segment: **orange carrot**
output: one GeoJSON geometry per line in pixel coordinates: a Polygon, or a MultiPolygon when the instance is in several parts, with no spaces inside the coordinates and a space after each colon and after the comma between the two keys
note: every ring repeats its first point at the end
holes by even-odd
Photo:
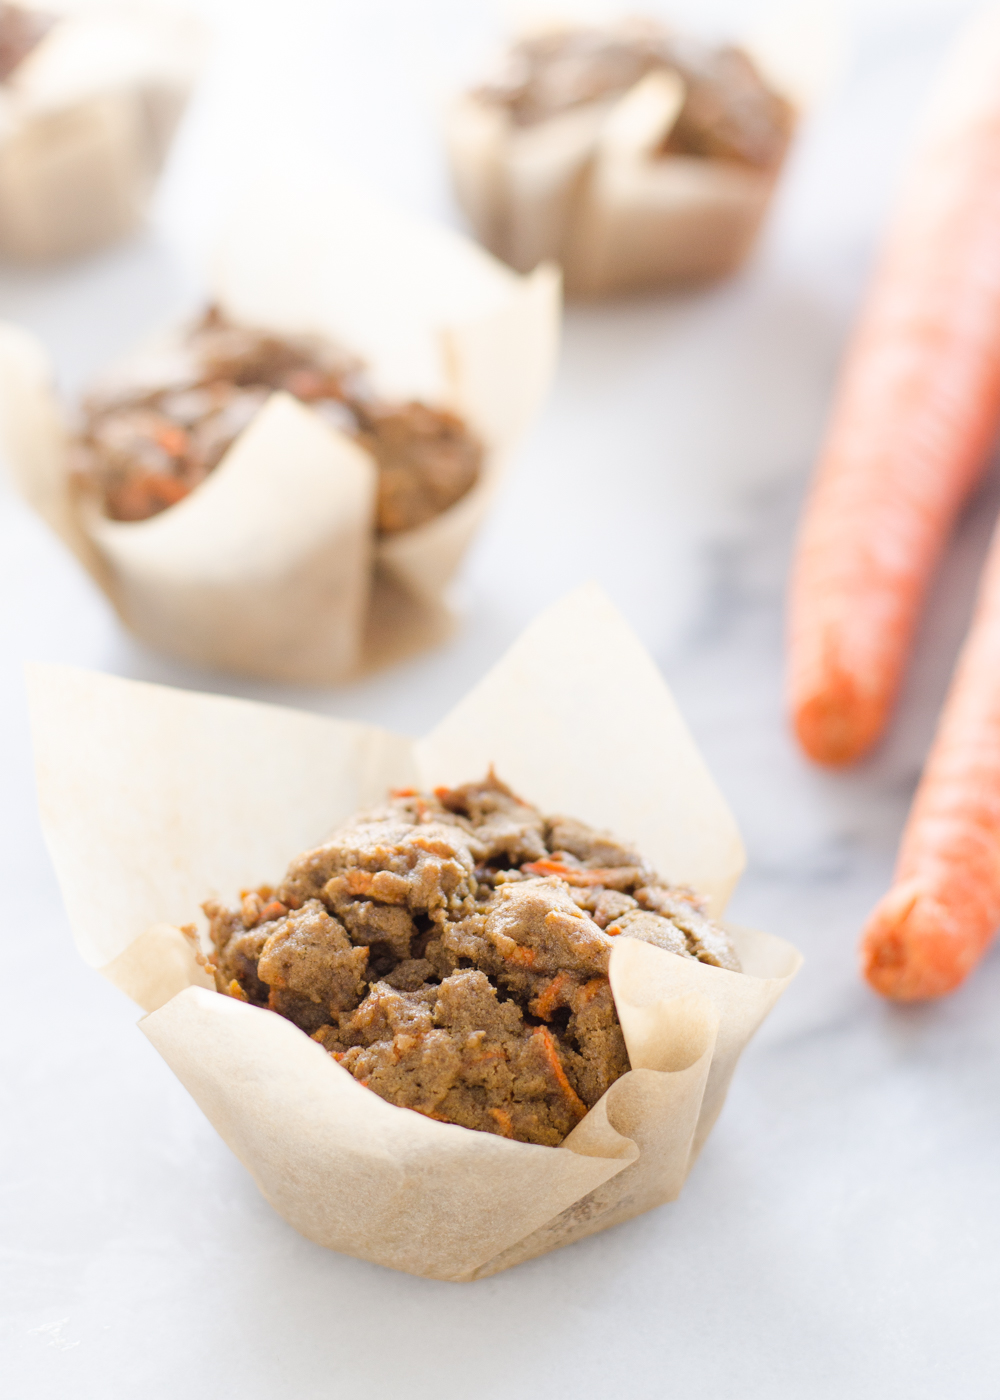
{"type": "Polygon", "coordinates": [[[560,971],[546,985],[538,996],[530,1003],[529,1008],[532,1014],[545,1021],[550,1020],[553,1013],[561,1003],[569,980],[565,971],[560,971]]]}
{"type": "Polygon", "coordinates": [[[570,1110],[578,1120],[585,1116],[587,1109],[568,1080],[558,1055],[555,1042],[546,1026],[538,1026],[531,1032],[542,1047],[544,1059],[570,1110]]]}
{"type": "Polygon", "coordinates": [[[607,980],[603,978],[594,978],[586,983],[579,991],[573,1001],[573,1012],[578,1012],[596,996],[607,984],[607,980]]]}
{"type": "Polygon", "coordinates": [[[959,662],[902,840],[893,887],[878,905],[867,925],[863,944],[864,974],[877,992],[902,1001],[939,996],[953,990],[977,963],[1000,923],[1000,532],[997,528],[983,579],[976,614],[959,662]]]}
{"type": "Polygon", "coordinates": [[[190,439],[188,433],[178,426],[171,424],[165,424],[156,430],[153,435],[156,442],[168,455],[180,458],[185,455],[190,448],[190,439]]]}
{"type": "Polygon", "coordinates": [[[368,871],[358,869],[346,871],[343,877],[347,892],[352,895],[365,895],[370,893],[374,877],[372,873],[368,871]]]}
{"type": "Polygon", "coordinates": [[[981,475],[1000,419],[1000,20],[995,13],[978,19],[960,41],[944,74],[875,278],[849,351],[811,496],[801,526],[791,588],[789,690],[794,727],[805,752],[821,763],[840,764],[855,760],[879,737],[894,700],[930,579],[960,507],[981,475]]]}
{"type": "Polygon", "coordinates": [[[509,1138],[513,1138],[514,1134],[512,1122],[509,1112],[500,1108],[492,1107],[487,1110],[488,1114],[493,1118],[500,1128],[500,1135],[509,1138]]]}
{"type": "Polygon", "coordinates": [[[617,882],[631,882],[636,874],[635,867],[621,867],[593,868],[572,866],[553,858],[546,858],[538,861],[524,864],[522,870],[532,875],[545,876],[557,875],[573,887],[603,886],[617,882]]]}

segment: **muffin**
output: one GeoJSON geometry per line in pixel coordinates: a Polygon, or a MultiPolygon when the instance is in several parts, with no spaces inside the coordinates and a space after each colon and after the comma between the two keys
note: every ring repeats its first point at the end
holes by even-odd
{"type": "Polygon", "coordinates": [[[609,955],[616,937],[636,938],[680,957],[739,972],[739,959],[726,931],[704,916],[704,903],[692,890],[664,883],[629,847],[573,818],[547,817],[518,797],[491,772],[485,780],[431,793],[398,790],[384,807],[356,817],[320,847],[294,859],[279,886],[247,893],[237,907],[207,902],[215,982],[220,992],[279,1013],[308,1033],[360,1082],[387,1101],[448,1122],[540,1145],[557,1146],[630,1065],[608,978],[609,955]]]}
{"type": "Polygon", "coordinates": [[[762,220],[794,130],[797,112],[791,100],[768,81],[748,51],[735,45],[711,46],[668,31],[653,21],[630,20],[602,27],[559,27],[533,33],[513,43],[494,78],[465,94],[451,110],[446,133],[456,196],[482,243],[514,267],[526,271],[547,257],[561,263],[569,294],[596,296],[709,281],[734,271],[747,255],[762,220]]]}
{"type": "Polygon", "coordinates": [[[131,632],[151,646],[201,667],[287,682],[333,684],[443,641],[456,622],[447,591],[517,444],[539,407],[555,365],[559,318],[559,276],[549,267],[523,279],[451,231],[379,207],[345,186],[275,185],[264,179],[234,207],[216,253],[207,313],[175,325],[104,373],[75,419],[61,408],[43,348],[17,327],[0,325],[0,439],[16,485],[75,553],[131,632]]]}
{"type": "Polygon", "coordinates": [[[495,1273],[676,1199],[717,1119],[741,1054],[798,969],[794,948],[765,933],[720,923],[744,859],[737,829],[651,659],[597,589],[583,589],[548,610],[439,725],[418,741],[328,717],[45,666],[29,678],[41,814],[75,936],[83,957],[148,1012],[140,1025],[280,1215],[317,1244],[425,1277],[466,1281],[495,1273]],[[181,927],[208,892],[212,897],[194,939],[181,927]],[[278,886],[259,887],[262,872],[286,870],[278,886]],[[490,770],[510,776],[465,784],[468,774],[490,770]]]}
{"type": "Polygon", "coordinates": [[[0,258],[39,263],[84,254],[126,236],[140,223],[202,63],[206,39],[199,23],[179,10],[98,0],[66,11],[60,6],[0,3],[0,258]]]}
{"type": "Polygon", "coordinates": [[[215,468],[274,392],[283,392],[308,405],[330,425],[348,434],[372,456],[377,472],[375,522],[378,532],[390,534],[420,527],[461,499],[473,487],[481,469],[482,446],[456,414],[415,401],[400,403],[382,401],[365,380],[362,367],[318,338],[296,337],[235,323],[215,304],[183,332],[168,382],[119,387],[85,398],[74,453],[76,481],[83,490],[97,494],[104,514],[116,521],[146,520],[187,497],[215,468]]]}

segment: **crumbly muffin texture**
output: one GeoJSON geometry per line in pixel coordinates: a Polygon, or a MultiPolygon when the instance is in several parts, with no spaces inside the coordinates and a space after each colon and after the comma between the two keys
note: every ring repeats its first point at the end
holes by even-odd
{"type": "Polygon", "coordinates": [[[492,772],[483,781],[427,794],[408,789],[394,792],[385,806],[353,819],[321,846],[294,859],[280,885],[245,893],[238,907],[206,902],[218,991],[284,1015],[317,1041],[362,1084],[386,1100],[443,1121],[540,1145],[557,1146],[630,1064],[607,976],[615,937],[639,938],[674,954],[739,972],[739,961],[726,933],[708,919],[693,891],[665,883],[627,845],[572,818],[545,815],[513,794],[492,772]]]}
{"type": "Polygon", "coordinates": [[[283,390],[308,405],[333,426],[350,434],[373,455],[377,469],[376,524],[382,534],[411,529],[435,517],[463,496],[479,477],[482,447],[458,416],[419,402],[391,403],[378,399],[359,368],[316,338],[284,336],[232,322],[213,306],[189,330],[171,366],[170,382],[124,386],[92,394],[85,402],[75,445],[74,475],[80,483],[96,492],[105,514],[118,521],[144,521],[183,499],[208,476],[274,390],[283,390]]]}
{"type": "Polygon", "coordinates": [[[634,19],[603,27],[560,28],[528,36],[512,46],[496,79],[478,90],[481,98],[506,107],[515,125],[527,127],[579,106],[621,96],[650,71],[676,72],[685,84],[685,102],[662,152],[727,160],[760,167],[775,166],[786,150],[794,120],[792,105],[768,87],[746,52],[732,45],[714,47],[670,33],[652,21],[634,19]]]}

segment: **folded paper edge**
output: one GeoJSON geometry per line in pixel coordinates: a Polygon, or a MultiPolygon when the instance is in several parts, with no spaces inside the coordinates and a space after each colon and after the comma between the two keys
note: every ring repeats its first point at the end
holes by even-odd
{"type": "MultiPolygon", "coordinates": [[[[157,983],[159,979],[143,979],[143,974],[141,949],[136,948],[134,939],[121,953],[101,970],[127,992],[148,1004],[160,997],[162,989],[150,991],[150,983],[157,983]]],[[[179,978],[195,976],[204,978],[203,969],[192,969],[191,953],[180,931],[173,927],[154,926],[139,936],[158,943],[167,949],[168,959],[178,971],[172,974],[179,978]]],[[[257,709],[280,709],[283,707],[263,706],[253,701],[234,701],[225,697],[211,696],[199,696],[198,703],[247,706],[257,709]]],[[[786,960],[796,964],[792,971],[797,970],[797,955],[791,947],[772,935],[764,935],[774,952],[782,954],[786,960]]],[[[101,683],[122,687],[140,686],[156,690],[169,690],[169,687],[149,687],[147,683],[121,680],[117,678],[100,677],[101,683]]],[[[735,978],[740,975],[706,967],[703,972],[708,976],[723,979],[735,978]]],[[[73,672],[75,668],[42,666],[31,669],[44,674],[73,672]]],[[[648,956],[660,952],[660,957],[672,960],[670,955],[643,945],[635,945],[644,947],[648,956]]],[[[202,981],[200,986],[187,987],[182,993],[211,989],[202,981]]],[[[323,717],[310,717],[341,727],[341,721],[325,721],[323,717]]],[[[775,987],[774,1001],[783,988],[775,987]]],[[[754,937],[752,931],[747,931],[747,937],[754,937]]]]}
{"type": "MultiPolygon", "coordinates": [[[[521,1248],[526,1240],[541,1232],[642,1158],[642,1151],[635,1139],[615,1123],[615,1099],[628,1091],[626,1083],[632,1074],[656,1076],[700,1076],[699,1106],[711,1067],[719,1019],[710,1002],[691,995],[665,999],[666,1007],[673,1002],[697,1005],[705,1021],[704,1042],[696,1056],[686,1055],[681,1063],[660,1068],[641,1066],[616,1080],[559,1147],[541,1151],[566,1151],[607,1164],[612,1170],[546,1222],[504,1246],[499,1253],[484,1259],[473,1259],[455,1273],[430,1272],[421,1276],[456,1282],[472,1282],[509,1266],[498,1262],[521,1248]]],[[[189,986],[178,993],[171,1001],[140,1018],[137,1026],[162,1055],[157,1035],[159,1010],[169,1017],[225,1011],[237,1016],[246,1011],[256,1014],[262,1009],[235,1004],[224,1008],[213,1005],[218,994],[213,991],[206,1002],[202,986],[189,986]]],[[[426,1141],[426,1151],[433,1153],[435,1138],[443,1145],[456,1131],[464,1135],[476,1131],[420,1117],[420,1129],[426,1141]]],[[[228,1142],[271,1207],[287,1219],[279,1203],[273,1200],[251,1164],[228,1142]]],[[[396,1113],[413,1112],[387,1102],[373,1094],[369,1109],[391,1122],[396,1113]]],[[[532,1155],[539,1153],[538,1146],[501,1139],[504,1151],[512,1153],[526,1147],[532,1155]]],[[[358,1250],[353,1255],[404,1272],[415,1272],[358,1250]]],[[[698,1115],[696,1110],[691,1122],[691,1131],[686,1147],[686,1161],[690,1161],[698,1115]]],[[[206,1112],[190,1084],[182,1080],[195,1102],[206,1112]]],[[[593,1220],[587,1234],[600,1229],[600,1215],[593,1220]]],[[[288,1222],[308,1239],[313,1237],[298,1224],[288,1222]]],[[[348,1073],[332,1062],[328,1068],[335,1073],[348,1073]]],[[[672,1199],[680,1190],[687,1175],[686,1167],[672,1199]]],[[[380,1139],[378,1155],[385,1151],[380,1139]]],[[[167,1064],[174,1068],[170,1059],[164,1055],[167,1064]]]]}
{"type": "MultiPolygon", "coordinates": [[[[425,630],[431,643],[450,629],[451,619],[444,594],[505,474],[509,447],[524,433],[548,392],[558,355],[560,294],[560,275],[554,267],[544,267],[521,279],[483,252],[502,274],[508,294],[493,311],[439,328],[439,333],[453,391],[469,426],[484,435],[485,451],[480,478],[464,496],[425,525],[383,539],[371,530],[372,552],[415,606],[431,613],[425,630]],[[496,384],[506,386],[498,401],[496,384]]],[[[62,462],[50,461],[43,475],[52,483],[42,483],[37,465],[22,459],[11,463],[19,491],[72,548],[123,617],[123,591],[115,581],[115,539],[137,540],[133,527],[101,518],[88,524],[87,511],[75,502],[66,477],[65,419],[49,387],[44,390],[50,436],[61,441],[62,462]]],[[[363,622],[355,661],[348,665],[274,677],[333,683],[359,677],[412,651],[409,637],[394,646],[371,646],[372,617],[363,622]]],[[[51,379],[43,346],[29,337],[21,336],[21,357],[34,380],[51,379]]],[[[270,673],[271,668],[237,668],[227,661],[223,668],[249,674],[270,673]]],[[[132,629],[145,636],[140,619],[127,619],[132,629]]],[[[17,330],[11,327],[10,354],[17,348],[17,330]]],[[[227,449],[222,465],[253,423],[227,449]]]]}
{"type": "MultiPolygon", "coordinates": [[[[715,187],[748,206],[751,232],[728,248],[723,240],[714,262],[685,271],[683,255],[671,271],[666,258],[660,271],[631,276],[627,267],[615,267],[612,249],[588,246],[599,236],[593,227],[589,232],[581,225],[595,222],[599,208],[602,171],[616,168],[616,122],[646,93],[662,87],[662,74],[650,73],[606,106],[606,118],[595,131],[589,155],[582,157],[586,176],[569,198],[574,213],[556,246],[545,246],[543,255],[562,264],[567,295],[583,299],[624,294],[647,288],[694,285],[726,276],[744,261],[766,213],[777,179],[787,159],[787,149],[775,169],[732,169],[723,161],[711,161],[715,187]]],[[[477,237],[516,267],[523,268],[512,231],[527,211],[511,185],[520,137],[534,129],[484,119],[495,107],[468,88],[453,98],[444,115],[444,135],[454,193],[477,237]],[[478,145],[463,139],[461,124],[469,124],[469,112],[482,110],[478,124],[484,133],[478,145]]],[[[648,177],[651,209],[656,210],[656,192],[671,180],[670,165],[688,159],[680,155],[657,162],[636,152],[628,156],[634,182],[648,177]]],[[[765,82],[793,105],[797,126],[807,101],[764,61],[768,38],[763,33],[755,42],[748,38],[742,44],[753,59],[760,53],[765,82]]],[[[731,214],[713,207],[706,193],[702,207],[717,218],[731,221],[731,214]]],[[[665,207],[656,211],[665,222],[676,221],[678,212],[665,207]]],[[[566,115],[559,113],[538,125],[542,128],[566,115]]],[[[663,107],[664,121],[669,116],[667,102],[663,107]]]]}
{"type": "MultiPolygon", "coordinates": [[[[483,697],[501,685],[521,663],[519,657],[549,635],[554,639],[575,627],[592,631],[601,624],[610,628],[631,659],[642,668],[645,679],[670,720],[676,736],[681,739],[691,775],[695,775],[712,810],[716,831],[713,879],[703,888],[695,881],[699,893],[709,895],[712,915],[720,915],[746,866],[746,852],[732,812],[702,756],[667,683],[630,625],[599,585],[591,581],[576,588],[546,608],[529,623],[495,663],[446,714],[431,731],[415,742],[415,757],[425,781],[432,787],[443,781],[467,781],[467,776],[440,772],[442,751],[458,735],[470,728],[469,716],[483,703],[483,697]]],[[[621,831],[617,835],[639,840],[635,832],[621,831]]],[[[487,754],[483,769],[495,755],[487,754]]]]}

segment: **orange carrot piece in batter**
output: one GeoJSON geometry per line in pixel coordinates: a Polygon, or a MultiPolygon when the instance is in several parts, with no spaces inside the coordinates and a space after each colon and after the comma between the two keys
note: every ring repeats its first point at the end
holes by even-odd
{"type": "Polygon", "coordinates": [[[562,994],[568,980],[566,972],[560,971],[546,985],[538,996],[530,1005],[531,1012],[543,1020],[548,1021],[555,1010],[561,1002],[562,994]]]}
{"type": "Polygon", "coordinates": [[[492,1107],[487,1110],[489,1116],[493,1118],[500,1128],[500,1135],[509,1138],[513,1138],[514,1134],[512,1122],[510,1114],[506,1110],[496,1107],[492,1107]]]}
{"type": "Polygon", "coordinates": [[[548,1064],[571,1110],[578,1119],[586,1115],[587,1108],[569,1082],[558,1056],[555,1041],[546,1026],[538,1026],[532,1033],[542,1044],[548,1064]]]}
{"type": "Polygon", "coordinates": [[[554,859],[543,859],[538,861],[524,864],[522,870],[533,875],[544,876],[557,875],[572,886],[585,887],[606,884],[621,876],[623,867],[611,868],[591,868],[571,866],[554,859]]]}

